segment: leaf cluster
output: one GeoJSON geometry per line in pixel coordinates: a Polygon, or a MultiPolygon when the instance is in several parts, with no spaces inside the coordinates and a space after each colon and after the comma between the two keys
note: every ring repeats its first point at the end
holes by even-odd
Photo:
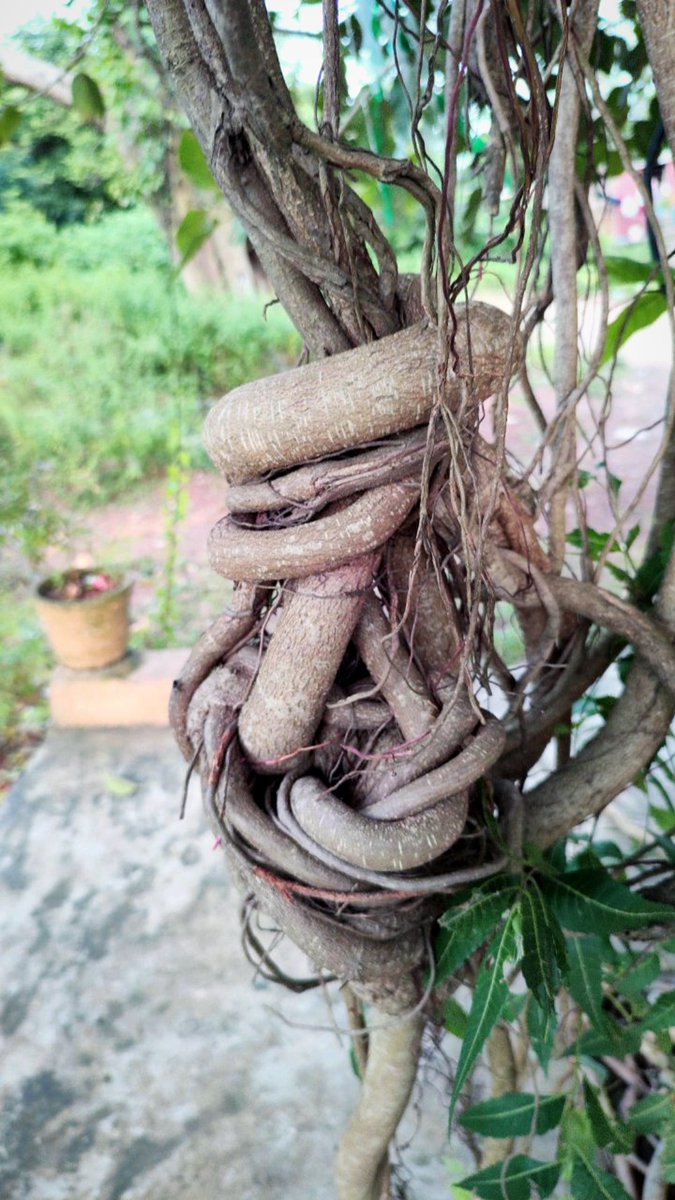
{"type": "Polygon", "coordinates": [[[461,1114],[460,1124],[472,1133],[499,1139],[524,1138],[528,1149],[532,1138],[558,1129],[556,1160],[545,1162],[520,1151],[462,1180],[460,1186],[487,1200],[496,1197],[518,1200],[550,1195],[562,1175],[569,1183],[574,1199],[601,1195],[623,1200],[628,1196],[618,1178],[607,1170],[606,1152],[628,1153],[639,1136],[675,1139],[675,1108],[671,1099],[658,1090],[632,1106],[627,1116],[620,1118],[613,1103],[611,1076],[605,1061],[637,1054],[647,1037],[669,1049],[669,1029],[675,1025],[675,991],[661,990],[664,948],[649,947],[650,931],[675,929],[675,908],[655,902],[609,872],[592,850],[586,849],[568,863],[559,847],[521,875],[489,880],[454,897],[442,917],[435,947],[438,982],[446,981],[472,957],[477,967],[472,1002],[468,1013],[453,998],[446,1007],[447,1028],[462,1038],[449,1113],[451,1123],[462,1093],[497,1022],[522,1018],[522,1026],[542,1071],[548,1073],[554,1050],[573,1065],[568,1093],[512,1092],[472,1105],[461,1114]],[[576,1035],[570,1040],[560,1022],[560,997],[566,994],[576,1014],[576,1035]]]}

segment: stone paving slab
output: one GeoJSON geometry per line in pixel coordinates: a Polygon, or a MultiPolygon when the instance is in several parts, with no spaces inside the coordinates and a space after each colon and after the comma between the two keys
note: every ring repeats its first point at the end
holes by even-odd
{"type": "MultiPolygon", "coordinates": [[[[183,823],[177,820],[183,765],[167,730],[55,730],[37,753],[0,814],[0,1197],[4,1200],[332,1200],[331,1168],[337,1141],[358,1094],[345,1042],[331,1032],[326,996],[315,991],[296,996],[256,979],[240,948],[237,899],[194,795],[183,823]]],[[[442,1080],[433,1064],[426,1073],[431,1081],[407,1126],[420,1128],[403,1158],[412,1178],[410,1200],[445,1200],[448,1195],[442,1080]]],[[[289,947],[285,965],[305,975],[303,956],[289,947]]],[[[340,1004],[333,1019],[344,1022],[340,1004]]]]}

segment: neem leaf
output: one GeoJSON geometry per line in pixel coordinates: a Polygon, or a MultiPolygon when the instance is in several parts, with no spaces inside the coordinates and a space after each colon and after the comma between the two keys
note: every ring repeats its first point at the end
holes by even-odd
{"type": "Polygon", "coordinates": [[[675,907],[654,903],[611,878],[603,869],[581,869],[542,882],[543,889],[548,896],[562,926],[572,931],[608,935],[659,923],[672,924],[675,920],[675,907]]]}
{"type": "Polygon", "coordinates": [[[85,120],[90,121],[102,118],[105,113],[105,106],[101,92],[97,84],[90,76],[80,72],[72,80],[72,92],[73,106],[85,120]]]}
{"type": "Polygon", "coordinates": [[[468,1015],[459,1003],[454,997],[449,997],[444,1006],[444,1025],[447,1030],[456,1037],[463,1039],[466,1033],[468,1021],[468,1015]]]}
{"type": "Polygon", "coordinates": [[[211,219],[204,210],[192,210],[187,213],[176,232],[176,243],[181,256],[181,268],[196,254],[212,233],[216,225],[215,221],[211,219]]]}
{"type": "Polygon", "coordinates": [[[516,891],[516,884],[510,878],[496,886],[494,880],[456,896],[453,903],[439,919],[442,931],[436,938],[434,949],[436,961],[436,979],[439,983],[454,973],[494,931],[503,913],[511,904],[516,891]]]}
{"type": "Polygon", "coordinates": [[[649,1031],[657,1033],[669,1029],[675,1025],[675,989],[659,996],[655,1002],[650,1005],[648,1013],[639,1023],[637,1027],[640,1033],[649,1031]]]}
{"type": "Polygon", "coordinates": [[[496,937],[481,966],[476,983],[471,1010],[468,1017],[467,1026],[457,1066],[449,1113],[450,1124],[462,1088],[488,1037],[501,1015],[509,996],[509,990],[503,974],[505,963],[515,957],[514,916],[510,915],[496,937]]]}
{"type": "Polygon", "coordinates": [[[604,1013],[601,1025],[584,1033],[570,1046],[566,1048],[565,1054],[598,1058],[609,1056],[621,1058],[637,1053],[641,1042],[641,1034],[638,1025],[622,1026],[604,1013]]]}
{"type": "Polygon", "coordinates": [[[675,1096],[669,1093],[649,1095],[638,1101],[631,1109],[627,1118],[630,1125],[639,1133],[650,1134],[660,1132],[663,1128],[675,1123],[675,1096]]]}
{"type": "Polygon", "coordinates": [[[543,1007],[552,1007],[561,986],[563,975],[567,968],[567,958],[564,938],[558,920],[534,879],[529,879],[521,899],[523,953],[522,966],[523,975],[528,986],[543,1007]]]}
{"type": "Polygon", "coordinates": [[[13,106],[6,106],[0,112],[0,146],[5,144],[10,141],[21,122],[22,116],[21,110],[13,106]]]}
{"type": "Polygon", "coordinates": [[[636,962],[633,960],[622,974],[617,973],[612,980],[613,987],[623,995],[637,995],[652,984],[661,975],[661,965],[658,953],[651,952],[636,962]]]}
{"type": "Polygon", "coordinates": [[[531,995],[527,1011],[527,1028],[530,1041],[544,1072],[547,1071],[553,1049],[558,1023],[557,1015],[554,1009],[543,1009],[531,995]]]}
{"type": "Polygon", "coordinates": [[[603,1021],[602,1004],[602,970],[603,944],[600,938],[593,936],[567,938],[567,946],[569,965],[568,988],[574,1000],[589,1016],[594,1026],[601,1026],[603,1021]]]}
{"type": "Polygon", "coordinates": [[[519,1154],[471,1175],[460,1181],[459,1187],[470,1189],[484,1200],[530,1200],[534,1186],[536,1196],[547,1197],[555,1189],[560,1173],[559,1163],[547,1163],[519,1154]]]}
{"type": "Polygon", "coordinates": [[[579,1154],[575,1161],[571,1182],[571,1193],[575,1200],[631,1200],[628,1194],[618,1179],[598,1167],[592,1158],[579,1154]]]}
{"type": "Polygon", "coordinates": [[[608,1116],[601,1104],[598,1091],[585,1079],[583,1084],[586,1109],[595,1143],[599,1147],[611,1146],[614,1151],[625,1153],[632,1147],[633,1137],[626,1129],[621,1127],[608,1116]]]}
{"type": "Polygon", "coordinates": [[[647,291],[630,303],[608,327],[601,365],[613,359],[621,346],[638,330],[651,324],[667,310],[667,299],[665,294],[659,291],[647,291]]]}
{"type": "Polygon", "coordinates": [[[460,1118],[460,1125],[483,1136],[497,1138],[507,1138],[545,1133],[559,1125],[565,1103],[565,1097],[561,1095],[538,1096],[534,1094],[513,1092],[472,1106],[460,1118]]]}
{"type": "Polygon", "coordinates": [[[641,263],[625,257],[613,256],[606,256],[604,260],[609,277],[620,282],[636,283],[647,282],[656,273],[653,263],[641,263]]]}
{"type": "Polygon", "coordinates": [[[209,166],[200,143],[196,136],[190,129],[182,134],[179,145],[178,156],[181,167],[192,183],[203,190],[219,190],[209,166]]]}

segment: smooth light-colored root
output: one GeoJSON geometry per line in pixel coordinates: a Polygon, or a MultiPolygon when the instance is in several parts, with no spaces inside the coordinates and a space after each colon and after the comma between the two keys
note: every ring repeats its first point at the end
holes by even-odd
{"type": "Polygon", "coordinates": [[[468,806],[468,793],[463,791],[453,795],[416,815],[395,820],[372,820],[327,793],[324,785],[314,777],[306,776],[294,782],[290,792],[291,809],[296,820],[305,833],[319,845],[347,863],[370,870],[388,872],[404,872],[426,864],[447,851],[460,837],[466,822],[468,806]]]}
{"type": "Polygon", "coordinates": [[[373,804],[410,785],[448,760],[452,760],[458,745],[475,729],[478,717],[465,692],[460,691],[457,696],[451,695],[433,724],[417,746],[412,746],[407,753],[400,753],[385,764],[373,781],[368,795],[364,801],[365,805],[373,804]]]}
{"type": "Polygon", "coordinates": [[[431,728],[436,716],[436,708],[428,692],[422,676],[404,647],[392,633],[376,598],[372,595],[365,604],[355,635],[355,641],[361,656],[380,693],[389,705],[405,739],[410,742],[422,736],[431,728]]]}
{"type": "Polygon", "coordinates": [[[409,479],[365,492],[349,505],[306,524],[278,529],[242,528],[230,517],[225,517],[214,526],[209,536],[209,563],[216,572],[235,581],[254,581],[304,578],[328,570],[334,569],[382,546],[406,518],[419,495],[419,480],[409,479]]]}
{"type": "Polygon", "coordinates": [[[472,740],[469,746],[447,762],[371,805],[365,804],[362,809],[368,818],[378,820],[397,820],[420,813],[437,804],[445,797],[452,796],[470,786],[486,774],[498,759],[506,743],[506,734],[501,724],[490,718],[472,740]]]}
{"type": "Polygon", "coordinates": [[[388,1148],[409,1101],[416,1076],[425,1019],[420,1015],[389,1025],[378,1027],[378,1013],[374,1012],[373,1030],[369,1036],[368,1058],[360,1100],[343,1136],[337,1157],[337,1200],[381,1200],[380,1182],[388,1163],[388,1148]]]}
{"type": "MultiPolygon", "coordinates": [[[[234,389],[213,407],[206,418],[204,438],[208,454],[230,483],[238,483],[363,444],[425,423],[437,392],[437,329],[421,324],[355,349],[275,376],[234,389]]],[[[444,398],[449,407],[457,407],[468,383],[472,401],[476,407],[499,387],[511,346],[511,322],[509,316],[492,306],[479,303],[470,305],[470,341],[467,335],[466,309],[458,305],[455,347],[459,365],[458,374],[449,376],[444,398]]]]}
{"type": "Polygon", "coordinates": [[[309,746],[321,721],[326,700],[359,616],[378,561],[378,556],[371,554],[354,560],[338,570],[308,577],[286,593],[280,619],[263,659],[254,685],[240,715],[239,735],[246,754],[259,770],[272,773],[292,769],[296,753],[309,746]]]}

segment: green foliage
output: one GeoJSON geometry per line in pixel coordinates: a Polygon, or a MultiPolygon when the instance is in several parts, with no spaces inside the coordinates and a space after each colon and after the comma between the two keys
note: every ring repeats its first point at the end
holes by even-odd
{"type": "Polygon", "coordinates": [[[32,606],[29,602],[21,602],[5,582],[0,590],[0,654],[1,658],[0,685],[0,783],[12,779],[14,772],[14,756],[18,746],[41,732],[47,717],[47,704],[43,694],[43,684],[51,663],[51,658],[32,606]]]}
{"type": "Polygon", "coordinates": [[[473,1132],[494,1138],[509,1138],[545,1133],[559,1125],[565,1103],[565,1096],[540,1096],[525,1092],[506,1093],[500,1097],[477,1104],[465,1111],[459,1123],[473,1132]]]}
{"type": "Polygon", "coordinates": [[[103,117],[106,110],[101,92],[95,80],[85,73],[80,72],[72,80],[72,90],[73,104],[78,113],[88,121],[94,121],[103,117]]]}
{"type": "Polygon", "coordinates": [[[460,1093],[484,1046],[486,1041],[503,1012],[509,997],[509,988],[504,975],[507,964],[516,960],[515,920],[511,914],[493,940],[486,952],[477,977],[473,1001],[456,1070],[449,1118],[451,1122],[460,1093]]]}
{"type": "Polygon", "coordinates": [[[567,956],[564,936],[554,913],[546,902],[536,880],[530,877],[522,893],[521,900],[523,953],[521,967],[524,978],[533,996],[543,1008],[552,1008],[567,970],[567,956]]]}
{"type": "Polygon", "coordinates": [[[490,880],[475,889],[468,889],[452,899],[439,922],[442,931],[437,938],[435,948],[437,982],[441,982],[453,974],[478,948],[494,930],[499,919],[512,902],[517,893],[517,880],[508,878],[497,881],[490,880]]]}
{"type": "Polygon", "coordinates": [[[595,1158],[586,1156],[580,1151],[574,1164],[571,1182],[572,1193],[576,1200],[630,1200],[629,1195],[616,1176],[610,1174],[598,1166],[595,1158]]]}
{"type": "Polygon", "coordinates": [[[463,1179],[459,1186],[466,1189],[471,1188],[477,1195],[485,1200],[528,1200],[532,1197],[548,1197],[557,1184],[560,1172],[558,1164],[545,1163],[525,1155],[518,1154],[463,1179]]]}
{"type": "Polygon", "coordinates": [[[614,879],[601,868],[572,871],[553,880],[545,881],[543,886],[561,924],[569,930],[586,933],[612,934],[638,929],[661,922],[671,924],[675,913],[671,908],[653,903],[614,879]]]}
{"type": "Polygon", "coordinates": [[[20,109],[12,105],[6,105],[0,112],[0,147],[11,140],[21,123],[22,118],[22,114],[20,109]]]}
{"type": "Polygon", "coordinates": [[[587,1013],[594,1025],[600,1025],[603,1019],[602,1008],[602,960],[606,947],[597,936],[592,935],[585,937],[571,937],[567,939],[567,947],[569,966],[567,985],[571,995],[582,1010],[587,1013]]]}
{"type": "Polygon", "coordinates": [[[654,323],[667,309],[667,299],[664,292],[647,291],[637,297],[609,324],[601,362],[602,365],[612,360],[631,336],[639,330],[654,323]]]}
{"type": "Polygon", "coordinates": [[[181,137],[179,145],[179,162],[185,173],[194,185],[203,190],[219,190],[206,159],[200,143],[192,130],[186,130],[181,137]]]}
{"type": "Polygon", "coordinates": [[[675,1095],[663,1093],[648,1095],[635,1103],[628,1114],[628,1121],[630,1125],[637,1133],[648,1134],[657,1134],[666,1129],[675,1127],[675,1095]]]}
{"type": "Polygon", "coordinates": [[[176,242],[181,258],[180,266],[182,267],[193,258],[208,239],[216,226],[216,222],[203,210],[192,210],[185,215],[176,233],[176,242]]]}
{"type": "Polygon", "coordinates": [[[18,235],[24,209],[0,216],[0,250],[20,261],[13,273],[5,272],[0,283],[0,368],[4,380],[0,401],[0,443],[5,467],[0,485],[0,539],[16,541],[31,531],[43,531],[29,554],[34,560],[57,534],[57,513],[111,498],[144,479],[165,471],[172,460],[170,424],[180,408],[183,426],[194,431],[184,444],[190,466],[206,465],[198,434],[204,402],[244,381],[283,366],[295,352],[298,343],[280,309],[272,309],[266,322],[261,317],[261,302],[189,297],[173,278],[163,242],[151,218],[139,213],[115,214],[98,226],[49,232],[58,250],[59,265],[38,269],[27,257],[29,229],[42,230],[46,222],[38,215],[22,239],[18,235]],[[3,221],[15,221],[16,238],[3,247],[3,221]],[[120,262],[100,263],[105,252],[120,262]]]}
{"type": "Polygon", "coordinates": [[[517,1154],[460,1181],[458,1186],[482,1197],[543,1195],[554,1188],[562,1169],[571,1182],[572,1196],[605,1196],[612,1200],[623,1195],[621,1183],[606,1170],[600,1153],[629,1153],[638,1134],[647,1131],[675,1144],[675,1111],[671,1099],[660,1093],[632,1109],[627,1122],[620,1120],[612,1106],[603,1059],[620,1060],[638,1053],[646,1036],[660,1038],[675,1024],[675,992],[667,991],[655,996],[651,990],[662,974],[661,955],[653,948],[637,957],[630,939],[645,937],[644,930],[653,924],[675,925],[675,908],[654,903],[609,873],[599,855],[622,864],[623,856],[611,842],[588,844],[569,862],[561,845],[545,856],[535,855],[520,879],[513,875],[483,883],[454,897],[443,916],[436,947],[440,972],[450,974],[473,953],[479,962],[470,1013],[447,1005],[447,1027],[463,1039],[455,1075],[450,1114],[498,1020],[526,1032],[533,1052],[546,1072],[554,1054],[558,998],[563,991],[577,1007],[577,1036],[563,1053],[572,1064],[573,1085],[565,1094],[540,1095],[535,1091],[510,1092],[467,1108],[459,1123],[478,1136],[509,1139],[534,1137],[560,1128],[556,1160],[545,1163],[517,1154]],[[528,991],[525,1009],[510,1004],[509,988],[520,972],[528,991]]]}

